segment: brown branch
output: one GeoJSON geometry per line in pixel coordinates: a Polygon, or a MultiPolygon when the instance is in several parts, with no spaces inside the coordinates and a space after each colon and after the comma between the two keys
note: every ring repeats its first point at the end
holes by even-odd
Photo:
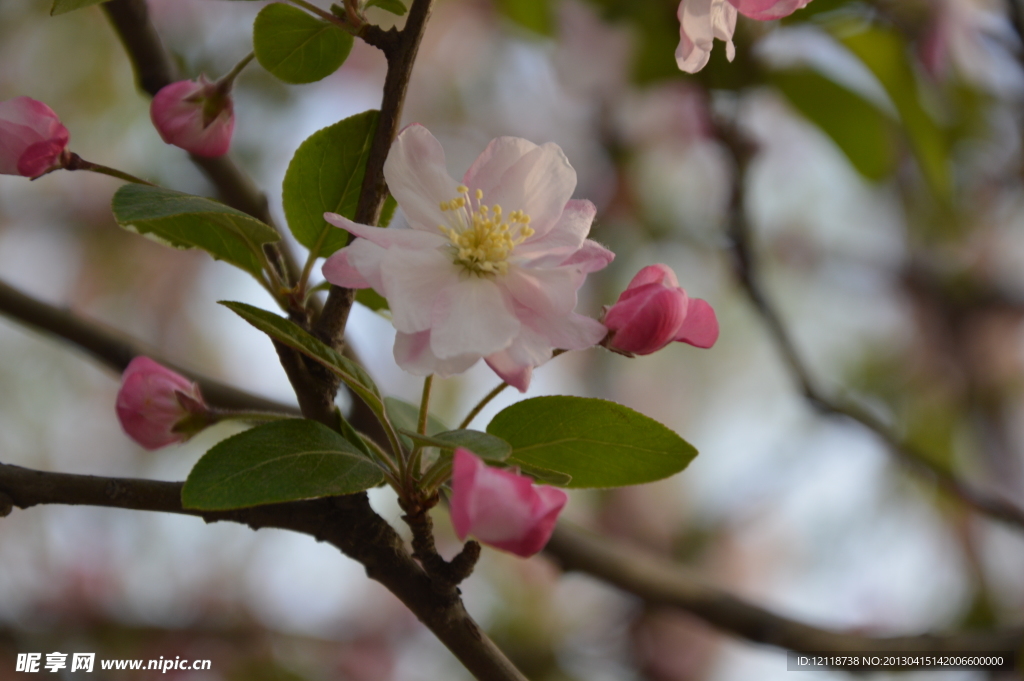
{"type": "MultiPolygon", "coordinates": [[[[388,64],[379,119],[368,157],[366,169],[354,222],[370,225],[377,224],[388,191],[383,173],[383,168],[400,123],[405,98],[417,54],[432,8],[433,0],[415,0],[412,4],[406,24],[402,31],[382,31],[376,27],[363,29],[363,38],[384,52],[388,64]]],[[[323,312],[316,325],[317,336],[338,348],[341,344],[348,316],[354,301],[354,291],[332,285],[323,312]]]]}
{"type": "Polygon", "coordinates": [[[730,212],[729,231],[735,272],[740,283],[767,327],[786,364],[808,402],[822,413],[851,419],[877,434],[900,462],[968,506],[987,516],[1024,530],[1024,508],[1012,501],[978,489],[933,463],[927,455],[913,446],[894,429],[855,404],[826,394],[815,382],[774,306],[770,302],[759,279],[751,232],[745,213],[743,194],[747,166],[753,150],[737,131],[721,125],[718,131],[719,137],[733,156],[736,168],[730,212]]]}
{"type": "Polygon", "coordinates": [[[298,414],[296,407],[258,396],[198,374],[168,360],[152,349],[95,321],[86,319],[68,310],[58,308],[33,298],[0,280],[0,313],[29,327],[52,334],[73,344],[118,373],[122,372],[135,356],[145,355],[198,383],[205,398],[212,406],[228,409],[298,414]]]}
{"type": "Polygon", "coordinates": [[[183,508],[181,504],[182,483],[76,475],[38,471],[0,463],[0,497],[6,495],[15,507],[23,509],[42,504],[84,505],[192,515],[209,522],[228,521],[244,524],[253,529],[276,528],[303,533],[330,544],[364,565],[368,576],[383,584],[408,606],[478,679],[489,681],[526,681],[479,628],[464,609],[456,589],[439,590],[423,570],[408,554],[399,535],[371,509],[365,493],[229,511],[209,512],[183,508]]]}
{"type": "MultiPolygon", "coordinates": [[[[415,562],[391,527],[371,510],[364,494],[346,497],[240,511],[225,515],[202,514],[207,520],[232,519],[257,527],[270,526],[301,531],[326,540],[366,566],[368,576],[383,583],[411,609],[478,679],[522,681],[526,680],[468,616],[453,584],[438,584],[415,562]]],[[[386,52],[388,67],[380,115],[369,158],[355,219],[366,224],[377,223],[387,190],[383,178],[383,164],[395,136],[415,58],[432,6],[432,0],[414,0],[405,27],[401,32],[365,31],[386,52]]],[[[142,87],[152,94],[174,73],[145,12],[145,0],[112,0],[104,6],[133,61],[142,87]]],[[[305,415],[335,428],[337,416],[334,407],[338,380],[281,345],[277,347],[279,355],[305,415]]],[[[227,158],[196,161],[229,201],[244,201],[247,207],[237,206],[269,222],[265,199],[239,178],[241,173],[227,158]]],[[[314,331],[340,350],[349,312],[354,300],[353,292],[333,286],[314,331]]],[[[141,481],[120,481],[117,489],[138,487],[141,481]]],[[[290,280],[297,281],[298,268],[288,261],[290,280]]],[[[180,507],[151,509],[182,512],[180,507]]],[[[93,501],[111,501],[108,495],[93,501]]],[[[15,498],[16,505],[27,500],[15,498]]]]}
{"type": "MultiPolygon", "coordinates": [[[[167,85],[179,79],[176,69],[159,36],[152,25],[145,0],[111,0],[102,6],[125,48],[133,67],[139,87],[151,97],[167,85]]],[[[247,174],[228,155],[212,158],[190,154],[191,161],[199,167],[218,191],[225,203],[254,217],[274,227],[266,197],[247,174]]],[[[276,245],[266,247],[268,255],[289,282],[298,282],[300,267],[287,242],[283,240],[276,245]]]]}
{"type": "Polygon", "coordinates": [[[649,604],[676,607],[689,612],[717,628],[748,640],[799,652],[834,652],[838,653],[899,652],[940,653],[951,652],[1005,652],[1018,650],[1024,642],[1024,627],[959,633],[890,637],[877,637],[818,628],[780,615],[746,602],[715,586],[691,571],[622,542],[569,527],[564,522],[559,525],[544,551],[562,565],[563,569],[581,571],[603,580],[639,597],[649,604]]]}

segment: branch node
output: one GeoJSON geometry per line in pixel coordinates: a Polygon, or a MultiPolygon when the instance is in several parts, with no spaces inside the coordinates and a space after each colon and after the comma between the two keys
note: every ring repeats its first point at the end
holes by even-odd
{"type": "Polygon", "coordinates": [[[14,505],[13,499],[8,495],[6,493],[0,492],[0,518],[7,517],[12,512],[14,505]]]}
{"type": "Polygon", "coordinates": [[[419,562],[430,577],[433,585],[440,594],[458,595],[457,585],[466,579],[472,572],[480,553],[480,545],[474,541],[467,542],[460,553],[450,561],[446,561],[437,551],[432,530],[432,521],[427,511],[439,501],[436,495],[428,500],[411,504],[400,502],[406,512],[403,518],[413,532],[412,548],[412,555],[419,562]]]}

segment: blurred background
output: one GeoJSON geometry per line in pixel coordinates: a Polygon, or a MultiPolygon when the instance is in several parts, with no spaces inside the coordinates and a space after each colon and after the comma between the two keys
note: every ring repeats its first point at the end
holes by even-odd
{"type": "MultiPolygon", "coordinates": [[[[592,236],[618,253],[612,267],[588,279],[579,309],[596,316],[644,264],[669,263],[689,294],[712,302],[721,324],[721,340],[709,351],[679,345],[633,360],[597,350],[567,355],[538,370],[528,395],[571,394],[614,399],[668,424],[701,451],[684,473],[655,485],[573,495],[566,513],[573,521],[688,565],[745,599],[815,625],[881,635],[995,627],[1024,618],[1024,533],[979,516],[900,466],[876,435],[849,421],[821,416],[807,403],[734,272],[727,223],[736,185],[766,292],[823,392],[864,404],[943,468],[987,491],[1024,501],[1024,154],[1024,77],[1017,0],[816,0],[783,22],[738,21],[736,61],[729,65],[718,42],[709,66],[695,77],[678,72],[673,55],[679,36],[673,0],[438,0],[413,76],[404,118],[424,124],[443,142],[452,174],[458,177],[492,137],[509,134],[561,145],[580,177],[576,193],[599,207],[592,236]],[[744,137],[753,153],[744,173],[718,133],[724,126],[744,137]]],[[[41,507],[0,519],[0,680],[14,679],[16,652],[94,651],[102,658],[209,658],[212,671],[167,673],[180,679],[410,681],[468,678],[447,651],[356,563],[306,536],[109,509],[41,507]]],[[[55,173],[37,180],[0,176],[0,280],[131,334],[183,365],[273,398],[293,400],[270,342],[215,301],[230,298],[273,309],[272,300],[246,275],[199,252],[173,251],[117,227],[108,206],[118,181],[89,173],[55,173]]],[[[480,568],[463,587],[469,610],[534,681],[740,681],[787,678],[785,652],[733,639],[678,611],[655,609],[588,576],[562,573],[543,556],[524,561],[486,548],[480,568]]],[[[98,7],[51,18],[44,0],[0,2],[0,100],[26,95],[49,103],[71,132],[71,149],[84,157],[191,193],[215,193],[181,151],[160,142],[120,44],[98,7]]],[[[184,445],[146,454],[121,433],[113,409],[119,378],[72,348],[0,317],[0,458],[5,463],[65,472],[181,480],[206,449],[233,431],[218,426],[184,445]]],[[[381,54],[359,42],[339,72],[315,85],[287,86],[252,64],[237,84],[234,155],[266,191],[280,225],[280,184],[293,151],[313,131],[379,104],[385,64],[381,54]]],[[[252,21],[264,2],[149,0],[154,22],[185,76],[220,76],[251,49],[252,21]]],[[[422,381],[397,370],[390,355],[394,332],[387,320],[357,305],[347,334],[385,393],[417,401],[422,381]]],[[[452,425],[498,380],[484,365],[435,385],[434,410],[452,425]]],[[[371,503],[403,531],[391,492],[374,490],[371,503]]],[[[458,546],[441,510],[435,518],[443,554],[458,546]]],[[[971,672],[921,672],[903,679],[987,679],[971,672]]],[[[508,391],[478,418],[477,427],[519,396],[508,391]]],[[[847,678],[841,672],[804,672],[804,680],[847,678]]],[[[389,25],[395,17],[374,9],[369,18],[389,25]]]]}

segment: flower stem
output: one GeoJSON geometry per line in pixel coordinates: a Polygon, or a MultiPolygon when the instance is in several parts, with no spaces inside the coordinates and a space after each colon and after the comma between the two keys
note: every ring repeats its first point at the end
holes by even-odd
{"type": "Polygon", "coordinates": [[[325,20],[335,24],[343,28],[347,31],[351,29],[347,22],[332,14],[304,0],[288,0],[289,2],[314,14],[325,20]]]}
{"type": "Polygon", "coordinates": [[[84,160],[77,154],[71,153],[67,162],[64,167],[67,170],[85,170],[102,174],[124,180],[129,182],[151,186],[157,186],[157,185],[119,170],[84,160]]]}
{"type": "Polygon", "coordinates": [[[417,428],[417,432],[421,435],[425,435],[428,418],[428,408],[433,378],[433,374],[427,376],[424,381],[417,428]]]}
{"type": "Polygon", "coordinates": [[[218,90],[226,94],[230,91],[235,80],[245,67],[255,58],[255,52],[251,52],[235,65],[231,71],[219,79],[216,84],[218,90]]]}
{"type": "Polygon", "coordinates": [[[450,476],[452,468],[452,461],[450,457],[443,457],[424,473],[419,485],[423,491],[428,494],[433,494],[440,485],[450,476]]]}
{"type": "Polygon", "coordinates": [[[508,382],[503,382],[485,396],[469,413],[459,426],[459,430],[467,428],[474,418],[482,411],[485,406],[509,386],[508,382]]]}
{"type": "MultiPolygon", "coordinates": [[[[486,405],[496,397],[510,385],[506,382],[503,382],[485,396],[468,414],[458,427],[458,429],[465,429],[472,421],[483,409],[486,405]]],[[[555,349],[552,354],[552,358],[556,357],[568,351],[564,349],[555,349]]]]}
{"type": "Polygon", "coordinates": [[[261,423],[296,418],[293,415],[269,412],[247,411],[212,410],[212,414],[216,417],[217,421],[235,420],[261,423]]]}

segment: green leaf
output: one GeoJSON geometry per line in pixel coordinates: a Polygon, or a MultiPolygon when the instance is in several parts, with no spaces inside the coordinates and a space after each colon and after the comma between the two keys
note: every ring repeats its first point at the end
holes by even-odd
{"type": "Polygon", "coordinates": [[[182,503],[185,507],[206,510],[224,510],[360,492],[375,486],[384,480],[381,471],[339,434],[318,422],[300,419],[291,419],[264,424],[224,440],[208,451],[190,472],[182,492],[182,503]]]}
{"type": "Polygon", "coordinates": [[[876,27],[857,31],[851,30],[849,22],[836,22],[832,29],[835,36],[861,60],[878,79],[896,107],[923,175],[930,188],[939,199],[946,200],[951,198],[952,180],[947,135],[925,109],[920,99],[921,85],[910,63],[908,46],[900,35],[893,30],[876,27]]]}
{"type": "MultiPolygon", "coordinates": [[[[388,396],[384,401],[386,412],[389,419],[399,433],[399,437],[404,447],[410,451],[413,447],[413,441],[400,432],[404,430],[415,433],[418,427],[419,407],[410,403],[388,396]]],[[[428,412],[428,416],[426,430],[428,435],[432,435],[449,430],[448,426],[428,412]]]]}
{"type": "Polygon", "coordinates": [[[318,257],[329,255],[348,243],[349,233],[324,221],[324,212],[334,212],[354,220],[379,112],[372,110],[348,118],[315,132],[300,145],[289,164],[283,183],[283,207],[289,225],[297,240],[318,257]]]}
{"type": "Polygon", "coordinates": [[[861,174],[872,180],[879,180],[890,175],[896,164],[895,144],[897,131],[895,122],[867,100],[811,69],[791,69],[772,73],[770,79],[796,109],[832,139],[861,174]]]}
{"type": "Polygon", "coordinates": [[[50,11],[51,16],[55,16],[105,2],[108,0],[54,0],[50,11]]]}
{"type": "Polygon", "coordinates": [[[428,436],[419,434],[412,429],[398,428],[399,432],[417,444],[451,450],[457,447],[464,447],[483,459],[494,461],[502,461],[508,458],[512,451],[511,445],[502,439],[484,432],[466,429],[447,431],[428,436]]]}
{"type": "Polygon", "coordinates": [[[549,470],[540,467],[527,465],[517,461],[514,467],[518,468],[520,473],[532,477],[537,483],[561,487],[571,487],[572,476],[568,474],[549,470]]]}
{"type": "Polygon", "coordinates": [[[554,32],[554,20],[550,0],[495,0],[499,12],[512,21],[540,35],[551,36],[554,32]]]}
{"type": "Polygon", "coordinates": [[[272,227],[244,213],[213,200],[161,188],[138,184],[125,184],[114,195],[112,206],[115,218],[120,225],[177,248],[201,248],[216,258],[240,267],[258,277],[263,270],[262,245],[280,240],[279,235],[272,227]]]}
{"type": "Polygon", "coordinates": [[[229,308],[248,322],[274,339],[302,353],[323,365],[334,373],[374,410],[380,416],[384,411],[384,403],[377,386],[363,369],[343,356],[335,350],[310,334],[293,322],[271,312],[242,303],[229,301],[218,301],[223,305],[229,308]]]}
{"type": "Polygon", "coordinates": [[[253,45],[256,58],[265,69],[284,82],[295,84],[311,83],[329,76],[340,67],[347,57],[353,45],[353,37],[335,24],[315,17],[298,8],[281,3],[273,3],[263,8],[257,16],[254,25],[253,45]]]}
{"type": "Polygon", "coordinates": [[[367,8],[376,6],[388,12],[401,16],[405,14],[407,10],[405,5],[399,0],[369,0],[366,4],[367,8]]]}
{"type": "Polygon", "coordinates": [[[373,460],[374,456],[369,447],[361,436],[344,417],[338,409],[337,413],[340,433],[345,439],[369,459],[373,460]]]}
{"type": "Polygon", "coordinates": [[[616,403],[598,399],[564,396],[546,396],[525,400],[512,405],[497,414],[487,427],[487,432],[502,438],[512,445],[513,451],[507,462],[569,474],[573,477],[568,486],[576,488],[613,487],[645,483],[668,477],[684,469],[697,454],[693,447],[671,430],[651,418],[616,403]]]}

